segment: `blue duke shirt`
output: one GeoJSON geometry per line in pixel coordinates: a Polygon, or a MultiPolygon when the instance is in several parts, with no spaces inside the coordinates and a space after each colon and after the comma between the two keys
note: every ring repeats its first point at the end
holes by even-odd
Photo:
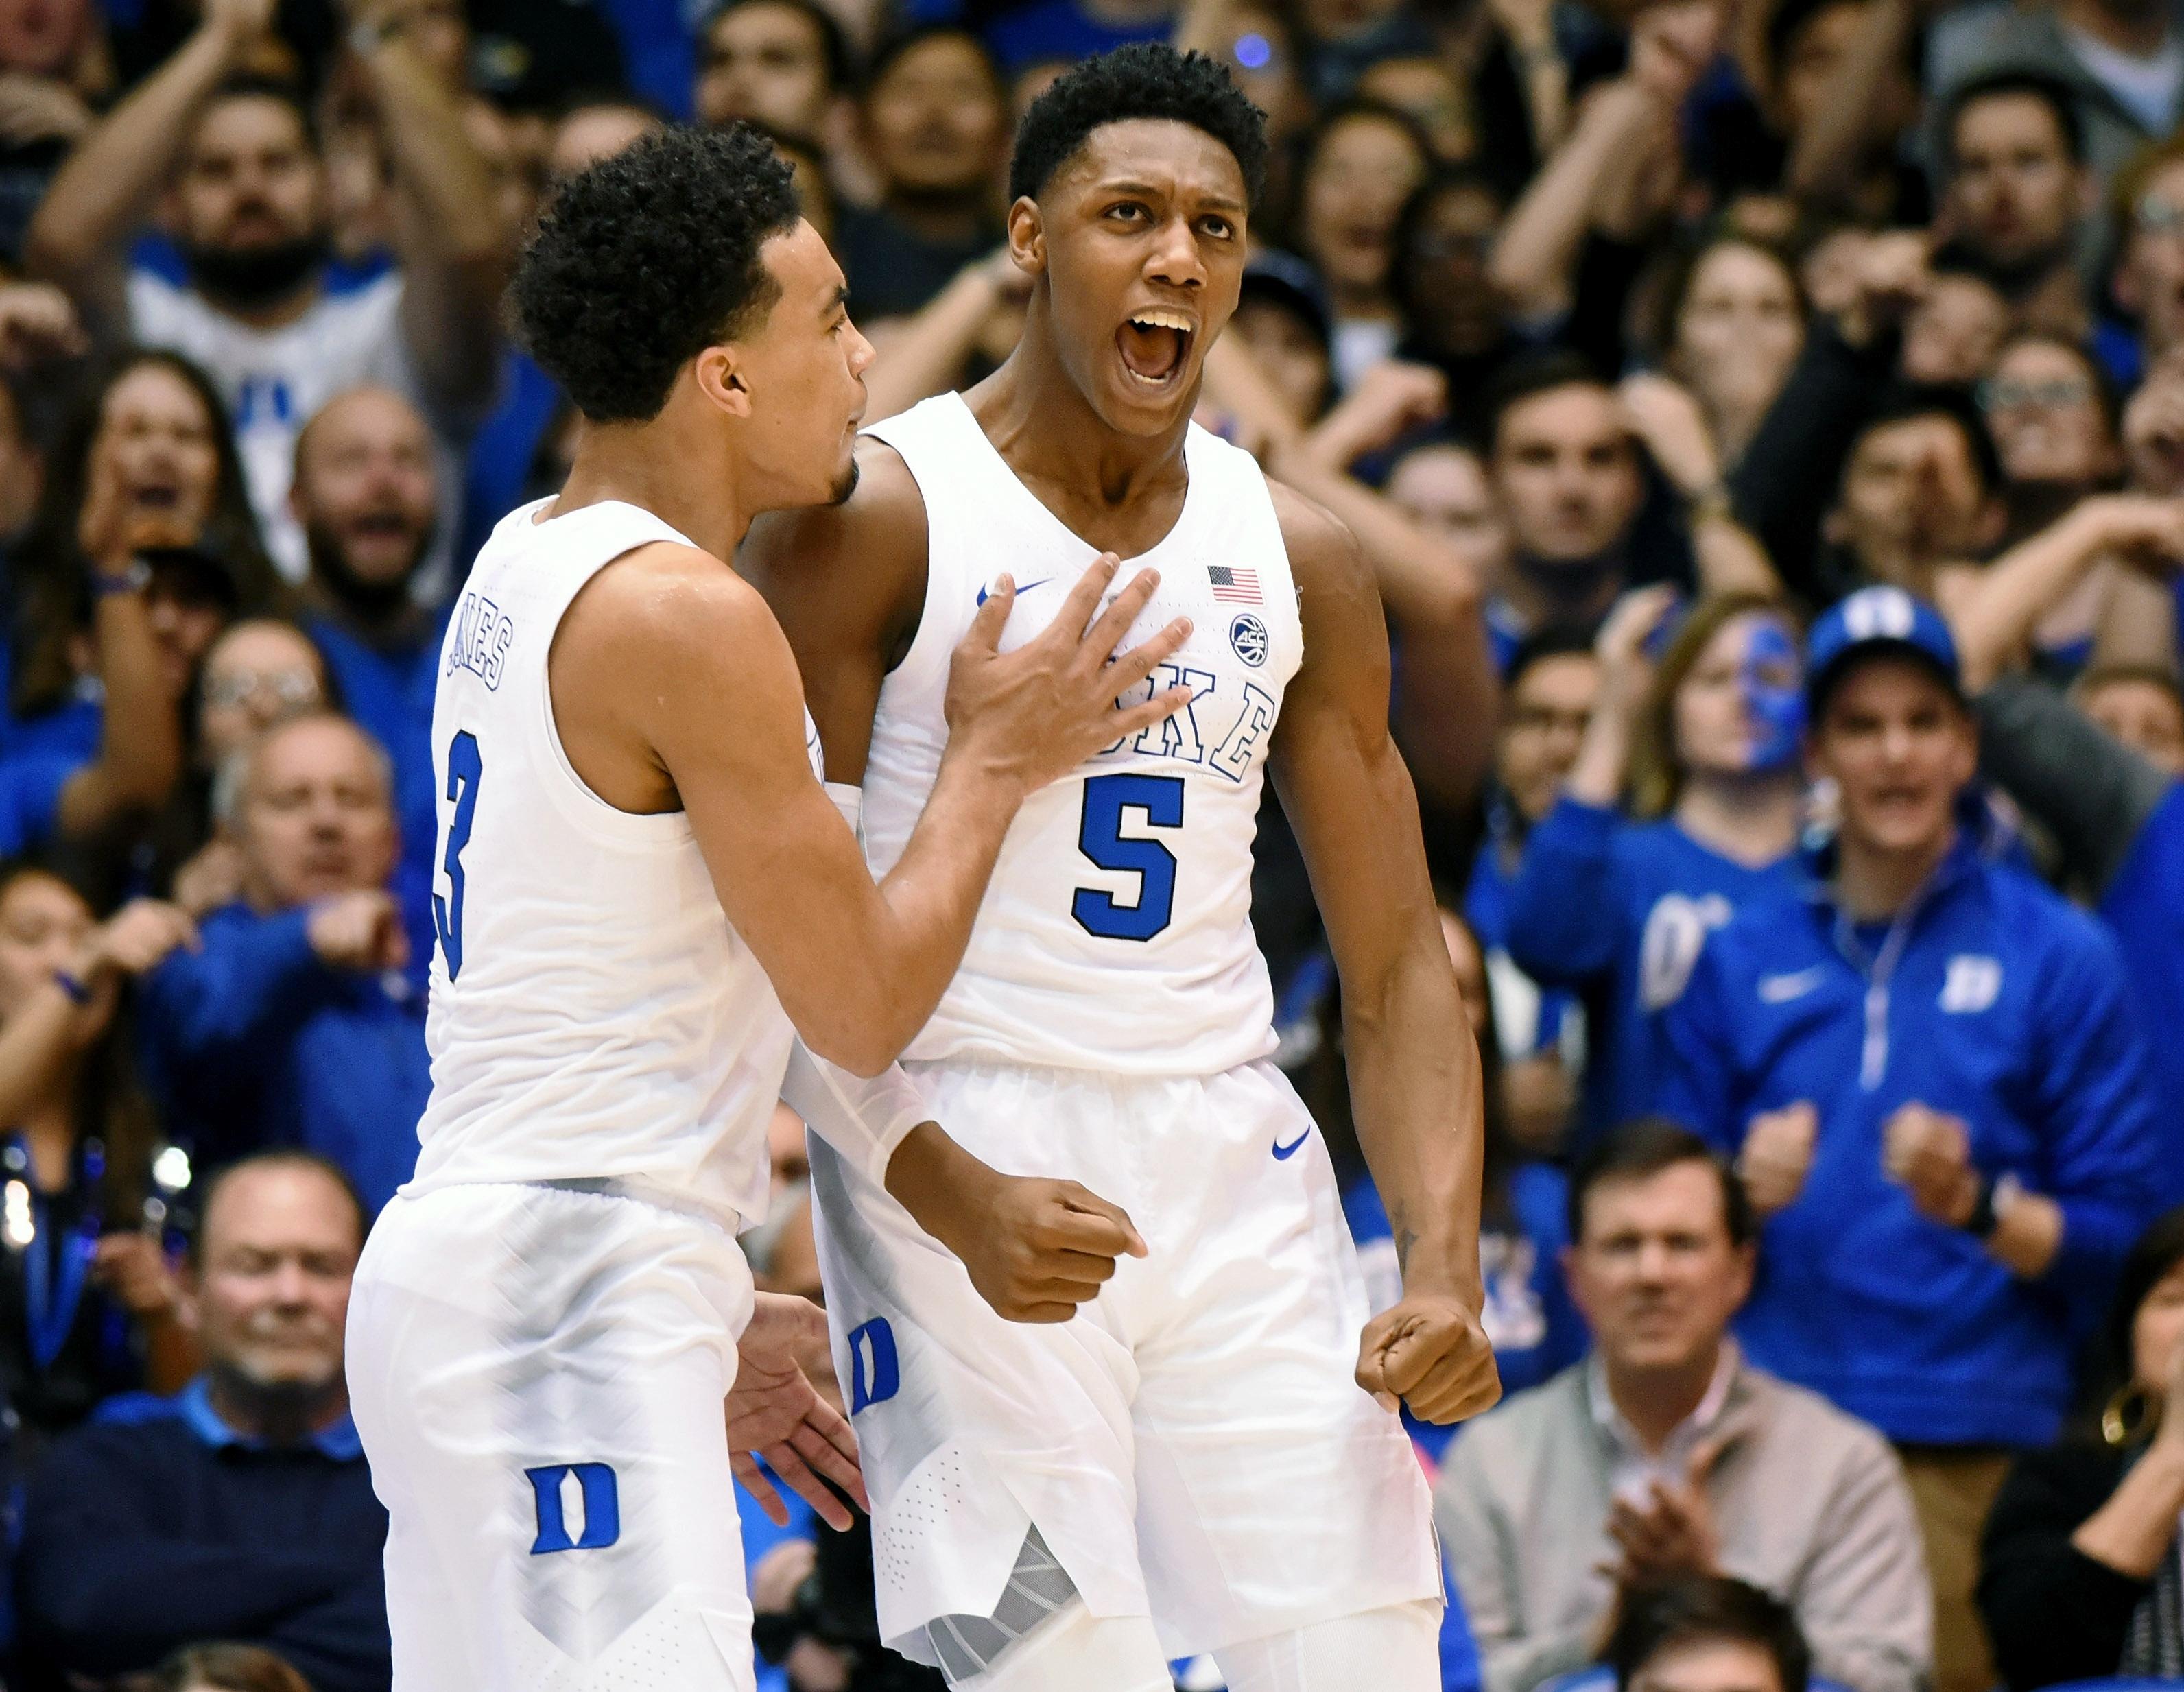
{"type": "Polygon", "coordinates": [[[1747,904],[1780,897],[1797,884],[1791,858],[1755,868],[1724,856],[1694,839],[1673,821],[1635,824],[1619,812],[1564,796],[1532,832],[1507,899],[1507,947],[1517,965],[1540,982],[1580,993],[1586,1001],[1589,1059],[1579,1127],[1580,1141],[1592,1138],[1647,1109],[1669,1055],[1660,1018],[1681,996],[1708,938],[1747,904]]]}
{"type": "Polygon", "coordinates": [[[1733,1155],[1754,1114],[1806,1099],[1820,1118],[1812,1165],[1798,1198],[1765,1226],[1758,1283],[1739,1326],[1754,1362],[1825,1395],[1899,1441],[2027,1447],[2052,1442],[2073,1392],[2075,1344],[2103,1305],[2115,1266],[2152,1212],[2153,1105],[2145,1045],[2126,997],[2122,963],[2107,934],[2031,876],[1984,858],[1964,835],[1926,885],[1885,932],[1852,923],[1833,901],[1814,858],[1802,893],[1752,905],[1712,938],[1665,1026],[1672,1047],[1658,1105],[1733,1155]],[[1969,1233],[1927,1220],[1881,1170],[1884,1124],[1912,1101],[1960,1117],[1969,1127],[1974,1166],[1990,1179],[2007,1176],[2060,1205],[2065,1222],[2057,1258],[2037,1280],[2019,1279],[1969,1233]]]}
{"type": "Polygon", "coordinates": [[[209,914],[201,926],[202,949],[173,953],[145,982],[140,1016],[148,1076],[176,1134],[214,1162],[274,1146],[301,1145],[332,1159],[354,1181],[369,1210],[376,1213],[414,1171],[418,1152],[416,1127],[431,1088],[425,1035],[425,995],[413,972],[375,974],[334,969],[320,960],[307,938],[308,907],[263,916],[235,904],[209,914]]]}

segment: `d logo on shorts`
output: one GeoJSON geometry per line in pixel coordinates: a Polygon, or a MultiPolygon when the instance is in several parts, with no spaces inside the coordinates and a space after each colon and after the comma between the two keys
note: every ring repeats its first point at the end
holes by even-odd
{"type": "Polygon", "coordinates": [[[615,1471],[604,1463],[588,1462],[538,1467],[524,1471],[534,1491],[538,1529],[530,1555],[538,1556],[567,1550],[603,1549],[616,1544],[620,1536],[618,1490],[615,1471]],[[580,1514],[581,1530],[572,1535],[568,1522],[571,1489],[580,1514]]]}
{"type": "Polygon", "coordinates": [[[900,1389],[900,1366],[895,1341],[889,1323],[883,1318],[874,1318],[850,1332],[846,1339],[851,1363],[851,1415],[893,1397],[900,1389]]]}

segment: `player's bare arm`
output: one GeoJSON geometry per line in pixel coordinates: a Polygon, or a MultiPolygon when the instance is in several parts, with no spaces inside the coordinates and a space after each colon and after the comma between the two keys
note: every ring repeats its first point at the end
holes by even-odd
{"type": "Polygon", "coordinates": [[[1110,662],[1150,588],[1134,583],[1095,621],[1091,617],[1112,565],[1090,571],[1067,603],[1072,614],[1043,637],[1004,659],[993,650],[1012,596],[995,592],[958,653],[950,687],[961,728],[925,815],[895,871],[875,886],[847,827],[812,776],[805,749],[801,683],[793,654],[763,600],[721,561],[698,549],[661,543],[641,548],[600,572],[572,604],[555,635],[550,671],[553,706],[576,771],[610,804],[636,814],[681,809],[688,815],[725,912],[766,971],[790,1019],[812,1050],[862,1075],[883,1070],[929,1016],[958,963],[1007,825],[1024,795],[1124,733],[1172,714],[1181,695],[1120,710],[1117,693],[1145,678],[1185,632],[1173,627],[1110,662]]]}
{"type": "MultiPolygon", "coordinates": [[[[797,659],[807,704],[820,731],[830,782],[861,784],[879,693],[889,669],[906,648],[920,620],[926,585],[927,516],[914,479],[893,448],[869,438],[857,446],[860,476],[855,493],[840,505],[772,514],[757,522],[738,556],[739,570],[766,596],[797,659]]],[[[1015,1321],[1058,1322],[1098,1294],[1123,1254],[1144,1255],[1147,1249],[1125,1212],[1074,1182],[1005,1176],[956,1144],[936,1122],[916,1127],[896,1149],[887,1169],[887,1188],[921,1225],[961,1259],[980,1294],[1001,1315],[1015,1321]]]]}
{"type": "Polygon", "coordinates": [[[1479,1319],[1482,1294],[1478,1246],[1484,1129],[1481,1068],[1435,913],[1412,784],[1386,727],[1390,665],[1384,621],[1372,575],[1354,537],[1333,517],[1290,489],[1270,482],[1300,596],[1305,657],[1286,693],[1269,769],[1306,860],[1341,981],[1345,1042],[1358,1138],[1388,1209],[1403,1273],[1403,1300],[1367,1326],[1361,1345],[1357,1380],[1386,1401],[1401,1395],[1422,1418],[1447,1422],[1482,1411],[1500,1396],[1499,1376],[1479,1319]]]}

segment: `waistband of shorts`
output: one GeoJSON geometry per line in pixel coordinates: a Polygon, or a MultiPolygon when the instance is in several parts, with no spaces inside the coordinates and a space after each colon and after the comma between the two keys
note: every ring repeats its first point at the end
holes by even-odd
{"type": "Polygon", "coordinates": [[[633,1177],[546,1178],[504,1182],[452,1182],[421,1188],[406,1185],[397,1196],[421,1198],[435,1193],[471,1188],[481,1191],[508,1187],[538,1189],[619,1199],[672,1213],[718,1229],[733,1241],[749,1224],[733,1207],[710,1205],[665,1185],[633,1177]]]}
{"type": "Polygon", "coordinates": [[[899,1067],[913,1078],[938,1075],[1006,1077],[1040,1084],[1078,1087],[1093,1085],[1119,1091],[1184,1085],[1208,1088],[1231,1080],[1247,1078],[1283,1080],[1283,1072],[1270,1056],[1253,1059],[1215,1071],[1134,1071],[1064,1065],[1033,1063],[989,1053],[978,1052],[925,1059],[901,1058],[899,1067]]]}

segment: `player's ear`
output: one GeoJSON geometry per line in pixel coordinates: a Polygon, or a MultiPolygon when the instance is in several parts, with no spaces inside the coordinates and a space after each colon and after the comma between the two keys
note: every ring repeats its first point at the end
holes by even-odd
{"type": "Polygon", "coordinates": [[[730,344],[718,344],[705,348],[693,361],[692,377],[705,397],[720,409],[739,418],[749,418],[752,410],[749,383],[737,348],[730,344]]]}
{"type": "Polygon", "coordinates": [[[1042,219],[1037,203],[1027,196],[1016,200],[1007,213],[1006,228],[1008,245],[1017,268],[1034,276],[1044,274],[1046,259],[1042,219]]]}

